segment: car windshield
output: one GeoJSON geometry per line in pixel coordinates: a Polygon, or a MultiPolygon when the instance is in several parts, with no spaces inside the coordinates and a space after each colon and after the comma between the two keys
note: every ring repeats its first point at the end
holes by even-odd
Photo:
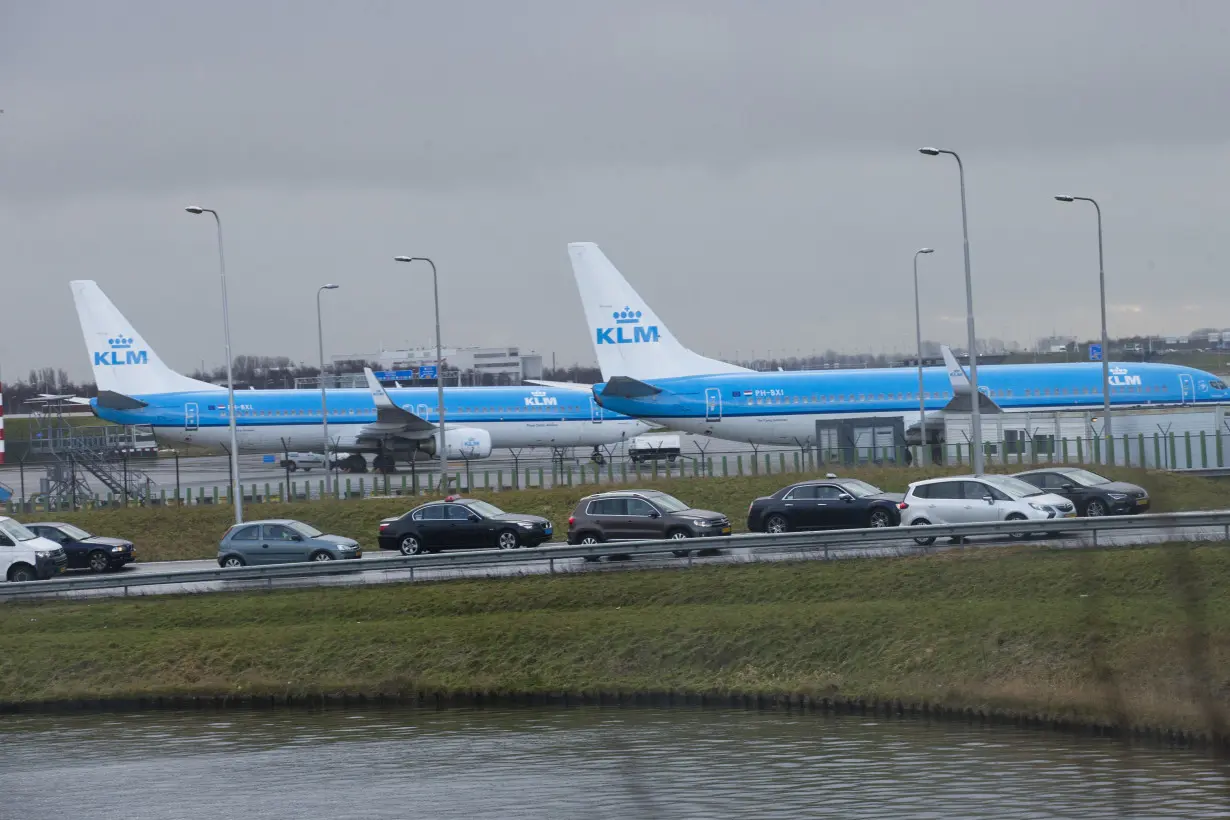
{"type": "Polygon", "coordinates": [[[81,541],[90,538],[91,534],[80,528],[70,524],[64,524],[58,528],[67,535],[74,541],[81,541]]]}
{"type": "Polygon", "coordinates": [[[467,506],[473,511],[486,518],[490,518],[503,515],[504,511],[494,505],[484,501],[478,500],[470,502],[467,506]]]}
{"type": "Polygon", "coordinates": [[[840,481],[840,486],[853,497],[858,498],[882,493],[881,489],[861,480],[853,479],[840,481]]]}
{"type": "Polygon", "coordinates": [[[981,480],[1015,498],[1022,498],[1042,495],[1044,491],[1019,479],[1008,476],[980,476],[981,480]]]}
{"type": "Polygon", "coordinates": [[[321,536],[322,532],[302,522],[295,521],[287,523],[289,527],[300,534],[308,538],[315,538],[321,536]]]}
{"type": "Polygon", "coordinates": [[[37,535],[13,519],[5,518],[0,520],[0,531],[16,542],[17,541],[26,541],[34,539],[38,537],[37,535]]]}
{"type": "Polygon", "coordinates": [[[1078,469],[1073,469],[1060,474],[1075,483],[1083,486],[1090,487],[1110,483],[1109,479],[1086,470],[1078,469]]]}
{"type": "Polygon", "coordinates": [[[686,504],[674,497],[666,494],[655,494],[649,497],[653,502],[663,510],[667,512],[677,512],[689,509],[691,508],[686,504]]]}

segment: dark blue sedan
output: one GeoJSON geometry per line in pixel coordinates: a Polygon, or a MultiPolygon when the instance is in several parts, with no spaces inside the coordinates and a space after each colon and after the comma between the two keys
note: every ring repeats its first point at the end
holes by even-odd
{"type": "Polygon", "coordinates": [[[98,573],[119,569],[126,564],[135,560],[135,547],[132,542],[124,539],[93,535],[75,525],[59,522],[38,522],[24,525],[36,534],[60,545],[66,553],[69,568],[86,568],[98,573]]]}

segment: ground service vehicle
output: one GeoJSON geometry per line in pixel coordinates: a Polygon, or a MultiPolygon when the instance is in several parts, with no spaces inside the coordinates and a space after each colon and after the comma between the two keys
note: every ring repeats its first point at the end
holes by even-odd
{"type": "Polygon", "coordinates": [[[116,570],[135,560],[135,547],[132,542],[124,539],[93,535],[74,525],[57,522],[38,522],[25,525],[35,534],[59,545],[65,552],[67,559],[67,567],[71,569],[87,568],[94,572],[116,570]]]}
{"type": "Polygon", "coordinates": [[[627,451],[629,458],[635,463],[642,463],[652,460],[666,460],[672,464],[681,456],[681,444],[679,435],[645,435],[635,437],[629,441],[627,451]]]}
{"type": "MultiPolygon", "coordinates": [[[[695,537],[726,536],[731,535],[731,523],[727,516],[714,511],[694,509],[672,496],[656,490],[629,490],[595,494],[581,499],[569,520],[568,544],[593,544],[611,541],[676,539],[681,540],[695,537]]],[[[689,550],[674,550],[676,556],[687,556],[689,550]]]]}
{"type": "Polygon", "coordinates": [[[39,536],[10,517],[0,515],[0,576],[11,582],[19,582],[48,579],[62,572],[68,563],[63,549],[53,542],[39,536]]]}
{"type": "Polygon", "coordinates": [[[384,519],[379,527],[379,545],[381,549],[397,549],[407,556],[456,548],[505,549],[533,547],[550,540],[553,534],[553,525],[549,520],[540,516],[518,513],[508,513],[485,501],[450,496],[442,501],[431,502],[415,508],[401,516],[384,519]]]}
{"type": "Polygon", "coordinates": [[[1143,513],[1149,509],[1150,499],[1146,490],[1134,484],[1113,481],[1090,471],[1073,467],[1056,467],[1017,473],[1015,477],[1047,492],[1062,496],[1072,501],[1078,514],[1090,517],[1143,513]]]}
{"type": "Polygon", "coordinates": [[[788,531],[832,528],[889,527],[898,525],[901,517],[900,502],[904,499],[902,494],[886,493],[873,485],[856,479],[829,478],[799,482],[783,488],[770,496],[755,499],[749,506],[746,529],[753,532],[779,533],[788,531]]]}
{"type": "MultiPolygon", "coordinates": [[[[1009,476],[993,475],[970,475],[920,481],[910,484],[901,505],[903,525],[912,526],[943,524],[982,523],[999,521],[1030,520],[1053,522],[1058,519],[1076,517],[1073,503],[1060,496],[1046,493],[1031,485],[1009,476]]],[[[921,545],[934,544],[935,537],[918,537],[914,540],[921,545]]],[[[1045,531],[1054,532],[1053,526],[1048,526],[1045,531]]],[[[1025,533],[1013,537],[1024,538],[1025,533]]]]}
{"type": "Polygon", "coordinates": [[[280,466],[293,472],[297,470],[309,471],[314,467],[324,467],[326,463],[325,458],[322,454],[311,452],[289,452],[280,462],[280,466]]]}
{"type": "Polygon", "coordinates": [[[363,552],[357,541],[342,536],[325,534],[308,524],[288,519],[269,520],[248,522],[231,527],[221,540],[217,560],[222,567],[235,567],[247,565],[303,562],[361,558],[363,552]]]}

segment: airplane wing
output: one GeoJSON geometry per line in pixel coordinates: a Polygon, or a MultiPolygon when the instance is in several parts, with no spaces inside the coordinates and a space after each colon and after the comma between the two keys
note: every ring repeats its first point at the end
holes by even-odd
{"type": "MultiPolygon", "coordinates": [[[[951,413],[972,412],[972,404],[970,400],[971,386],[965,371],[957,361],[950,348],[946,346],[941,346],[941,351],[943,356],[953,392],[953,398],[942,411],[951,413]]],[[[1003,413],[1003,409],[988,395],[987,389],[983,386],[980,390],[978,401],[979,411],[986,413],[1003,413]]]]}
{"type": "Polygon", "coordinates": [[[358,434],[360,438],[371,436],[385,437],[390,436],[398,436],[415,439],[426,438],[435,433],[437,425],[405,409],[395,405],[370,368],[364,368],[365,378],[377,410],[377,422],[365,426],[358,434]]]}
{"type": "Polygon", "coordinates": [[[592,385],[568,382],[560,382],[543,380],[525,379],[525,383],[532,385],[567,390],[578,391],[588,393],[592,391],[592,385]]]}

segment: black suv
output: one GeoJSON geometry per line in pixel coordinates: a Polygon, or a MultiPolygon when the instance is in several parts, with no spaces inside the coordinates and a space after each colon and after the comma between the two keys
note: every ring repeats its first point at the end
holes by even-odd
{"type": "Polygon", "coordinates": [[[755,499],[748,508],[747,529],[753,532],[781,533],[789,531],[832,528],[849,529],[868,527],[891,527],[899,525],[901,516],[899,505],[905,497],[901,494],[885,493],[879,488],[859,480],[833,477],[825,480],[811,480],[789,485],[770,496],[755,499]]]}
{"type": "Polygon", "coordinates": [[[1134,484],[1113,481],[1090,471],[1073,467],[1055,467],[1019,473],[1013,476],[1045,491],[1065,497],[1073,502],[1078,515],[1091,517],[1143,513],[1149,509],[1150,501],[1147,491],[1134,484]]]}
{"type": "Polygon", "coordinates": [[[455,548],[489,548],[512,549],[520,547],[533,547],[551,539],[554,531],[551,522],[543,517],[517,513],[507,513],[485,501],[451,496],[442,501],[424,504],[400,516],[384,519],[379,526],[378,542],[381,549],[396,549],[407,556],[455,548]]]}
{"type": "MultiPolygon", "coordinates": [[[[651,490],[632,490],[601,493],[581,499],[569,520],[568,544],[594,544],[610,541],[680,539],[713,536],[727,536],[731,534],[731,523],[727,516],[713,511],[693,509],[683,502],[663,492],[651,490]]],[[[688,555],[689,550],[675,550],[675,554],[682,557],[688,555]]]]}

